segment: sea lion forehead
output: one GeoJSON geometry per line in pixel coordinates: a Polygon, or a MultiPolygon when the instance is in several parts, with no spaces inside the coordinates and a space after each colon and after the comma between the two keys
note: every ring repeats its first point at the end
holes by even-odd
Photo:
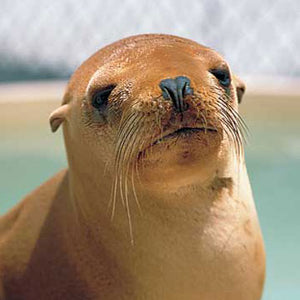
{"type": "Polygon", "coordinates": [[[171,35],[159,34],[145,34],[143,35],[138,35],[125,38],[106,46],[98,51],[84,62],[75,72],[71,78],[64,98],[63,103],[69,102],[74,96],[78,99],[83,97],[94,79],[99,76],[104,77],[104,84],[110,84],[111,79],[116,74],[121,74],[126,68],[129,69],[134,65],[160,62],[164,56],[166,58],[165,62],[168,63],[167,57],[173,57],[177,56],[179,60],[182,56],[201,59],[211,65],[223,58],[217,52],[194,41],[184,38],[171,35]]]}
{"type": "MultiPolygon", "coordinates": [[[[98,60],[98,65],[108,64],[109,65],[121,65],[124,67],[129,65],[133,65],[141,63],[146,63],[150,61],[152,63],[159,57],[161,62],[163,62],[163,58],[172,57],[177,57],[179,60],[182,55],[188,56],[191,58],[196,58],[194,57],[202,58],[206,60],[210,59],[217,60],[221,57],[213,50],[188,39],[169,35],[160,35],[150,34],[148,35],[143,35],[126,38],[109,45],[98,52],[91,59],[98,60]]],[[[166,64],[167,60],[165,60],[166,64]]]]}

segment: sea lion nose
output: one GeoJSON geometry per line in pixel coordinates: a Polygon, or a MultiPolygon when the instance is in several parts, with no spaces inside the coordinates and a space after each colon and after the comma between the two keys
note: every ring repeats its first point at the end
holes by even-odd
{"type": "Polygon", "coordinates": [[[187,103],[184,103],[184,99],[187,95],[191,95],[193,94],[193,90],[190,86],[190,79],[184,76],[179,76],[174,79],[170,78],[169,78],[162,80],[159,85],[162,91],[162,96],[163,94],[164,99],[168,99],[172,100],[176,110],[180,112],[186,111],[188,107],[187,103]]]}

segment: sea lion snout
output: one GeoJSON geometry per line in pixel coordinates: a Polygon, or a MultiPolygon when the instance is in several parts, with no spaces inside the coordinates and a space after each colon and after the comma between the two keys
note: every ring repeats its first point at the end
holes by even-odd
{"type": "Polygon", "coordinates": [[[159,85],[162,91],[162,94],[165,100],[172,100],[176,110],[180,112],[187,110],[188,106],[188,104],[184,102],[184,98],[188,95],[192,95],[193,94],[193,90],[190,86],[190,79],[184,76],[179,76],[174,79],[170,78],[169,78],[162,80],[159,85]]]}

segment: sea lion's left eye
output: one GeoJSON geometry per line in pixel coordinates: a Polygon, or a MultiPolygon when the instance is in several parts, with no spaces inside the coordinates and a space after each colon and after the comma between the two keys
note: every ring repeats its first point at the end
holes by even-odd
{"type": "Polygon", "coordinates": [[[211,69],[210,72],[212,74],[216,77],[221,85],[227,88],[228,87],[229,87],[231,82],[231,78],[228,70],[226,69],[211,69]]]}
{"type": "Polygon", "coordinates": [[[101,90],[95,92],[92,97],[92,104],[95,108],[100,109],[101,109],[107,105],[108,101],[108,99],[112,91],[115,87],[116,86],[108,86],[101,90]]]}

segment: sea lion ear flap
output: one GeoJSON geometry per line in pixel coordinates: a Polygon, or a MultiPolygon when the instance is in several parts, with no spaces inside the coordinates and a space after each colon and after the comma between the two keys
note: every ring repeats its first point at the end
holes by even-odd
{"type": "Polygon", "coordinates": [[[54,132],[58,129],[61,124],[65,119],[68,112],[70,108],[69,104],[64,104],[52,112],[49,117],[49,120],[52,132],[54,132]]]}
{"type": "Polygon", "coordinates": [[[235,75],[233,75],[233,80],[236,90],[237,97],[238,101],[238,103],[241,103],[243,96],[246,90],[246,86],[244,82],[238,77],[235,75]]]}

